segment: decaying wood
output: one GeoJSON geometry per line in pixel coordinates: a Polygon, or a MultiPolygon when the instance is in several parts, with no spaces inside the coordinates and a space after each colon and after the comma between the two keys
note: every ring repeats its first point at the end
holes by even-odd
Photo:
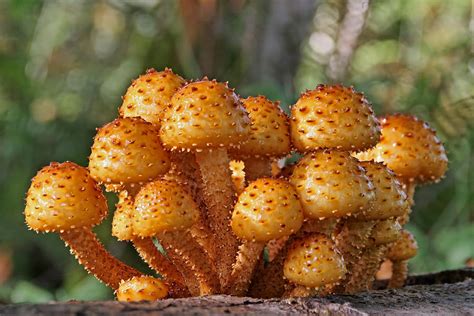
{"type": "Polygon", "coordinates": [[[123,303],[111,301],[99,302],[76,302],[41,304],[25,304],[0,306],[0,315],[76,315],[89,314],[114,315],[120,313],[127,315],[142,315],[159,313],[168,314],[191,315],[239,314],[281,315],[285,314],[328,315],[474,315],[474,269],[464,269],[420,276],[410,277],[407,281],[410,285],[400,289],[377,290],[356,295],[338,295],[321,298],[293,299],[259,299],[225,296],[210,296],[198,298],[176,299],[170,299],[149,303],[123,303]],[[450,282],[443,284],[439,282],[450,282]]]}

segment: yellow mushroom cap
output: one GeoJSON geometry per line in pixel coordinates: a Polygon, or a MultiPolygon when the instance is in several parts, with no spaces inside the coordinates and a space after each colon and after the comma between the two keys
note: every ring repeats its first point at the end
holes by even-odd
{"type": "Polygon", "coordinates": [[[283,269],[285,277],[292,282],[303,286],[315,288],[330,284],[338,283],[342,279],[346,272],[345,264],[343,258],[336,249],[333,241],[327,236],[320,234],[312,234],[305,237],[293,241],[289,248],[283,269]]]}
{"type": "Polygon", "coordinates": [[[147,276],[139,276],[121,282],[116,292],[116,296],[118,301],[127,302],[150,301],[155,301],[164,298],[168,296],[168,288],[166,284],[162,281],[156,278],[151,277],[147,276]]]}
{"type": "Polygon", "coordinates": [[[80,227],[91,227],[100,223],[106,216],[108,212],[107,202],[100,188],[90,175],[87,169],[72,162],[66,162],[62,163],[52,163],[48,166],[42,168],[33,179],[26,198],[25,215],[27,225],[32,229],[36,231],[49,232],[58,232],[80,227]]]}
{"type": "Polygon", "coordinates": [[[375,198],[374,189],[372,184],[357,160],[349,155],[349,153],[336,151],[325,150],[307,154],[299,161],[290,178],[290,181],[296,189],[304,210],[306,216],[314,219],[323,218],[330,218],[341,217],[354,214],[368,209],[375,198]]]}
{"type": "Polygon", "coordinates": [[[400,238],[401,234],[402,228],[398,221],[394,219],[388,219],[382,220],[377,222],[372,230],[371,235],[372,240],[374,245],[379,245],[388,244],[396,241],[400,238]]]}
{"type": "Polygon", "coordinates": [[[198,207],[192,197],[181,185],[174,181],[168,180],[158,180],[145,184],[136,196],[134,204],[135,210],[133,221],[133,231],[137,236],[144,237],[151,237],[163,232],[170,231],[183,230],[190,227],[197,221],[199,214],[198,207]]]}
{"type": "Polygon", "coordinates": [[[380,135],[380,127],[370,105],[364,96],[350,88],[339,85],[328,86],[320,84],[316,89],[303,93],[297,102],[292,108],[291,125],[291,132],[292,142],[299,151],[304,152],[325,148],[334,148],[342,150],[359,151],[367,149],[373,146],[378,142],[380,135]]]}
{"type": "Polygon", "coordinates": [[[263,96],[249,97],[241,101],[249,115],[251,121],[250,134],[237,150],[239,155],[248,156],[255,156],[262,155],[278,157],[288,154],[291,150],[291,145],[289,131],[289,120],[287,116],[281,109],[278,102],[273,102],[263,96]]]}
{"type": "Polygon", "coordinates": [[[408,212],[409,205],[407,196],[402,186],[392,171],[381,163],[370,161],[359,163],[366,170],[366,174],[374,185],[375,191],[375,199],[370,209],[365,212],[358,213],[359,218],[369,220],[380,220],[389,218],[402,216],[408,212]]]}
{"type": "Polygon", "coordinates": [[[387,254],[387,258],[393,261],[403,261],[407,260],[416,256],[418,250],[418,246],[416,241],[413,235],[409,232],[405,230],[402,230],[400,238],[394,243],[387,254]]]}
{"type": "Polygon", "coordinates": [[[239,197],[234,209],[232,216],[231,225],[234,232],[238,237],[252,241],[267,241],[290,235],[300,229],[304,218],[302,209],[295,190],[288,181],[268,178],[261,178],[249,184],[239,197]]]}
{"type": "Polygon", "coordinates": [[[170,107],[164,114],[161,129],[161,138],[166,147],[173,149],[198,150],[210,147],[229,147],[236,146],[247,137],[250,130],[250,120],[237,95],[226,84],[215,81],[204,80],[190,83],[183,87],[173,96],[170,107]]]}
{"type": "Polygon", "coordinates": [[[382,136],[380,141],[374,148],[362,153],[357,154],[357,157],[362,160],[372,160],[383,162],[401,178],[405,181],[414,181],[421,183],[436,181],[440,179],[446,172],[448,161],[445,150],[443,145],[436,135],[436,132],[425,122],[411,115],[399,114],[387,116],[381,119],[382,131],[382,136]]]}
{"type": "Polygon", "coordinates": [[[123,102],[119,110],[121,117],[140,117],[151,123],[159,125],[164,111],[170,104],[172,97],[177,90],[185,84],[185,80],[178,75],[174,74],[172,70],[168,68],[159,72],[154,69],[148,69],[145,74],[134,80],[129,88],[123,98],[123,102]]]}
{"type": "Polygon", "coordinates": [[[112,222],[112,228],[111,233],[119,240],[132,240],[134,236],[133,231],[133,225],[134,203],[133,199],[126,191],[122,191],[119,195],[119,200],[116,206],[112,222]]]}
{"type": "Polygon", "coordinates": [[[117,184],[119,185],[140,183],[152,180],[165,173],[170,169],[170,161],[167,153],[162,146],[160,140],[158,127],[140,118],[119,118],[100,128],[95,138],[93,143],[89,160],[89,168],[93,177],[99,182],[107,184],[117,184]]]}

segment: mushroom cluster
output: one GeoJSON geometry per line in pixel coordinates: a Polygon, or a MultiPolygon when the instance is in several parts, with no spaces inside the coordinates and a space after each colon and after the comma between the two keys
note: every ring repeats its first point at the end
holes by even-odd
{"type": "Polygon", "coordinates": [[[447,159],[443,146],[427,123],[411,115],[394,114],[378,119],[364,95],[342,85],[321,85],[302,94],[287,117],[278,104],[262,96],[241,99],[228,84],[206,79],[188,82],[170,70],[158,71],[151,69],[134,81],[125,94],[118,118],[98,129],[92,146],[87,169],[72,162],[53,163],[41,169],[33,179],[26,198],[25,216],[28,227],[38,232],[57,232],[86,270],[116,291],[117,300],[133,301],[220,294],[268,298],[353,293],[370,289],[379,268],[386,259],[392,262],[391,288],[403,286],[407,273],[407,261],[416,254],[417,247],[413,236],[402,227],[408,222],[416,185],[439,181],[447,169],[447,159]],[[158,276],[147,276],[112,256],[99,241],[92,229],[104,220],[109,210],[102,189],[117,194],[118,200],[112,223],[112,235],[133,245],[140,257],[156,272],[158,276]],[[281,167],[286,158],[299,153],[300,161],[281,167]]]}

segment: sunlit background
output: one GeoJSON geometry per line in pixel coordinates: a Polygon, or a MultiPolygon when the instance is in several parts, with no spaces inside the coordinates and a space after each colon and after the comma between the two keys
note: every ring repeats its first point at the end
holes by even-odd
{"type": "MultiPolygon", "coordinates": [[[[420,248],[419,254],[411,263],[411,270],[417,273],[462,267],[474,257],[474,166],[473,162],[474,82],[474,2],[467,0],[373,0],[331,0],[323,1],[301,0],[246,1],[242,0],[111,0],[107,1],[65,0],[0,0],[0,302],[39,301],[77,299],[106,299],[112,297],[112,292],[84,272],[55,234],[38,235],[27,230],[23,220],[24,194],[31,178],[39,168],[51,161],[72,160],[86,166],[95,128],[116,117],[123,93],[132,80],[149,67],[160,69],[168,66],[186,78],[198,78],[204,75],[231,83],[242,96],[264,94],[288,107],[298,98],[299,93],[320,83],[341,82],[366,93],[378,114],[409,111],[430,122],[446,145],[450,161],[450,170],[442,183],[418,189],[410,230],[416,235],[420,248]]],[[[110,220],[95,229],[108,249],[124,261],[148,271],[128,244],[118,242],[110,237],[110,220]]],[[[116,200],[110,196],[111,209],[116,200]]]]}

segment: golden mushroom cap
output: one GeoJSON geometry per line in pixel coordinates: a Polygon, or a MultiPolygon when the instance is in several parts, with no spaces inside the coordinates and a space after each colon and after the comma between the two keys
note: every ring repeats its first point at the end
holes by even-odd
{"type": "Polygon", "coordinates": [[[371,208],[364,212],[360,212],[357,216],[362,219],[371,220],[381,220],[393,217],[397,217],[405,215],[408,211],[409,205],[406,192],[405,191],[393,172],[381,163],[370,161],[365,162],[360,162],[360,165],[366,170],[366,174],[369,178],[374,186],[375,190],[375,199],[371,208]]]}
{"type": "Polygon", "coordinates": [[[311,151],[315,149],[333,148],[350,151],[361,151],[372,147],[379,141],[380,133],[380,127],[371,107],[366,98],[361,93],[357,93],[354,89],[338,85],[329,86],[319,85],[316,89],[303,93],[291,110],[291,136],[293,144],[301,152],[311,151]]]}
{"type": "Polygon", "coordinates": [[[142,187],[139,192],[135,197],[134,207],[135,211],[133,221],[133,231],[135,235],[142,237],[151,237],[163,232],[172,231],[183,230],[193,225],[198,219],[199,211],[198,207],[192,197],[181,185],[174,181],[161,179],[148,183],[142,187]]]}
{"type": "Polygon", "coordinates": [[[418,246],[416,241],[414,237],[411,233],[406,230],[402,230],[400,238],[392,245],[386,257],[392,261],[404,261],[412,258],[416,256],[418,250],[418,246]]]}
{"type": "Polygon", "coordinates": [[[401,235],[402,227],[397,220],[391,219],[382,220],[377,222],[372,230],[371,235],[372,240],[374,245],[379,245],[388,244],[397,241],[401,235]]]}
{"type": "Polygon", "coordinates": [[[170,160],[160,141],[158,127],[140,118],[119,118],[99,128],[93,143],[89,160],[89,168],[93,177],[100,183],[111,184],[120,186],[130,184],[146,182],[156,178],[169,170],[170,166],[170,160]]]}
{"type": "Polygon", "coordinates": [[[241,100],[243,105],[247,111],[251,121],[250,134],[237,150],[238,155],[247,156],[268,156],[279,157],[287,155],[291,150],[291,144],[289,132],[289,120],[287,116],[281,109],[278,102],[273,102],[263,96],[251,97],[241,100]]]}
{"type": "Polygon", "coordinates": [[[125,280],[120,283],[119,287],[116,292],[116,296],[118,301],[126,302],[155,301],[164,298],[168,296],[168,288],[166,284],[159,279],[147,276],[140,276],[138,277],[134,277],[128,280],[125,280]]]}
{"type": "Polygon", "coordinates": [[[134,203],[133,199],[126,191],[122,191],[119,195],[119,200],[116,205],[116,209],[113,216],[111,233],[119,240],[132,240],[134,236],[133,231],[133,225],[134,203]]]}
{"type": "Polygon", "coordinates": [[[287,279],[296,284],[314,288],[321,287],[325,285],[338,283],[344,276],[346,272],[346,268],[343,258],[337,250],[333,241],[328,237],[322,234],[312,234],[292,242],[288,251],[283,267],[284,275],[287,279]]]}
{"type": "Polygon", "coordinates": [[[383,162],[401,178],[405,181],[414,181],[421,183],[436,181],[440,179],[446,172],[448,161],[445,150],[443,145],[436,135],[436,132],[425,122],[412,115],[400,114],[396,114],[387,116],[381,119],[382,131],[382,136],[380,141],[374,148],[362,153],[357,154],[357,157],[362,160],[372,160],[383,162]]]}
{"type": "Polygon", "coordinates": [[[100,188],[90,175],[87,169],[72,162],[58,163],[54,162],[47,166],[42,168],[33,179],[26,198],[25,215],[27,225],[32,229],[36,231],[47,232],[58,232],[75,228],[84,227],[91,227],[100,223],[106,216],[108,212],[107,202],[100,188]]]}
{"type": "Polygon", "coordinates": [[[246,240],[263,242],[289,235],[299,230],[304,220],[303,212],[295,190],[290,183],[284,180],[265,178],[261,178],[249,184],[239,197],[234,209],[232,216],[231,225],[234,232],[237,236],[246,240]]]}
{"type": "Polygon", "coordinates": [[[250,129],[250,120],[237,95],[226,84],[215,81],[203,80],[190,83],[183,87],[173,96],[170,107],[164,114],[161,129],[161,138],[166,147],[171,149],[196,150],[215,147],[228,147],[237,146],[248,136],[250,129]]]}
{"type": "Polygon", "coordinates": [[[170,105],[172,97],[180,87],[184,85],[186,81],[178,75],[173,73],[171,69],[166,68],[165,70],[159,72],[154,69],[149,69],[142,75],[133,81],[123,98],[123,102],[119,110],[121,117],[140,117],[151,123],[159,125],[164,111],[170,105]]]}
{"type": "Polygon", "coordinates": [[[306,216],[310,218],[334,218],[354,215],[359,212],[367,210],[375,199],[374,188],[365,171],[360,165],[358,160],[352,157],[346,152],[325,150],[306,154],[298,163],[294,169],[290,179],[290,181],[296,189],[304,210],[306,216]]]}

